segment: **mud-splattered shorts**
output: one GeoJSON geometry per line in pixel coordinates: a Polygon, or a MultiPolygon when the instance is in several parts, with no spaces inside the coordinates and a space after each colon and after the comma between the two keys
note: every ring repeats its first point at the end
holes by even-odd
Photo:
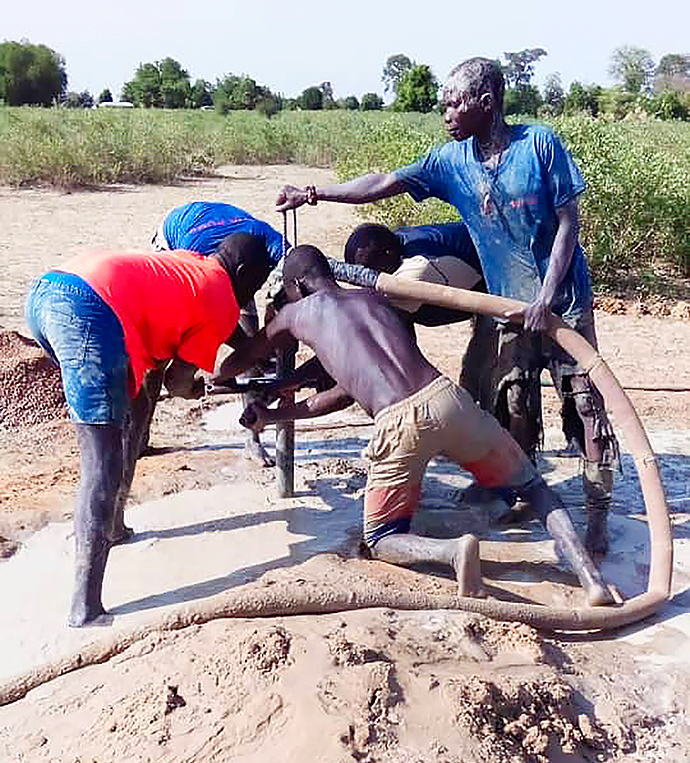
{"type": "Polygon", "coordinates": [[[411,518],[418,508],[422,481],[427,464],[433,457],[442,454],[472,473],[481,486],[494,489],[511,503],[521,489],[539,477],[536,470],[515,441],[492,416],[479,408],[467,392],[442,375],[409,397],[380,411],[375,418],[375,431],[364,455],[368,462],[368,476],[364,508],[364,540],[370,547],[387,534],[408,532],[411,518]]]}

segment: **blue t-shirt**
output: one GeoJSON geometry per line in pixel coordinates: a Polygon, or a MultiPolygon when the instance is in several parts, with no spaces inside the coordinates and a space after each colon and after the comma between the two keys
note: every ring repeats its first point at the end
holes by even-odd
{"type": "MultiPolygon", "coordinates": [[[[550,128],[538,125],[513,125],[511,129],[511,142],[504,152],[495,172],[484,167],[477,152],[474,138],[447,143],[433,150],[419,162],[400,169],[395,174],[417,202],[432,196],[448,202],[456,207],[468,229],[477,251],[489,292],[531,303],[537,296],[547,269],[558,222],[555,210],[575,198],[585,190],[584,180],[569,154],[550,128]]],[[[592,305],[592,288],[585,254],[578,243],[553,304],[553,311],[572,321],[577,320],[592,305]]]]}
{"type": "Polygon", "coordinates": [[[456,257],[472,267],[481,274],[481,265],[475,248],[465,223],[457,223],[435,224],[399,227],[394,230],[395,236],[400,240],[403,250],[402,254],[404,258],[422,255],[428,259],[432,259],[446,256],[456,257]]]}
{"type": "Polygon", "coordinates": [[[175,209],[168,214],[163,224],[163,233],[170,249],[184,249],[204,254],[210,254],[216,251],[225,237],[234,233],[244,233],[261,237],[264,241],[273,264],[277,264],[283,256],[283,236],[268,224],[257,219],[243,209],[224,203],[202,202],[192,202],[175,209]]]}

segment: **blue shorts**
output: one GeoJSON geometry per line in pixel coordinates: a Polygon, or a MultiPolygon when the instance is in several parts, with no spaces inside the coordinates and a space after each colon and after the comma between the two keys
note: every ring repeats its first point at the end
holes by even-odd
{"type": "Polygon", "coordinates": [[[126,350],[122,327],[115,313],[83,279],[69,273],[49,272],[34,283],[27,300],[25,314],[27,323],[36,340],[60,367],[65,396],[71,418],[76,422],[96,425],[113,424],[122,425],[128,404],[129,360],[126,350]]]}

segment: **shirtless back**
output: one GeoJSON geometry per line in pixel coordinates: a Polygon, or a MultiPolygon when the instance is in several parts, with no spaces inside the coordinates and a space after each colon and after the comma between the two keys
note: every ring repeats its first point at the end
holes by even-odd
{"type": "Polygon", "coordinates": [[[441,374],[422,356],[417,346],[411,339],[408,329],[391,309],[387,301],[372,291],[340,288],[328,274],[324,274],[315,285],[319,291],[286,306],[269,327],[269,336],[287,332],[312,348],[326,370],[344,391],[374,417],[382,409],[406,398],[426,386],[441,374]]]}

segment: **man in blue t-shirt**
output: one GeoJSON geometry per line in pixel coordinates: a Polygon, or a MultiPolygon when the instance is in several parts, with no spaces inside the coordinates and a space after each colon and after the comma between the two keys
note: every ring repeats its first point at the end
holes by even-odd
{"type": "MultiPolygon", "coordinates": [[[[239,233],[249,234],[262,239],[273,265],[278,266],[282,260],[284,249],[283,236],[267,223],[259,220],[243,209],[226,203],[216,202],[196,201],[185,204],[170,211],[159,225],[151,241],[156,250],[183,249],[209,255],[215,252],[228,235],[239,233]]],[[[266,466],[274,466],[274,461],[264,449],[257,433],[248,432],[245,447],[245,456],[266,466]]],[[[239,325],[247,338],[257,333],[259,321],[255,302],[252,298],[241,312],[239,325]]],[[[245,405],[259,399],[255,394],[245,395],[245,405]]],[[[153,374],[147,382],[150,387],[160,382],[153,374]]],[[[251,369],[249,375],[257,375],[262,369],[251,369]]]]}
{"type": "Polygon", "coordinates": [[[208,254],[215,252],[224,238],[233,233],[244,233],[254,235],[263,239],[274,266],[279,263],[283,255],[283,236],[268,224],[256,218],[247,211],[226,203],[197,201],[186,204],[170,211],[162,221],[152,239],[152,243],[156,249],[183,249],[208,254]]]}
{"type": "Polygon", "coordinates": [[[596,347],[590,278],[585,256],[578,242],[578,197],[586,188],[579,171],[555,134],[547,126],[506,124],[503,115],[504,78],[499,63],[483,58],[472,58],[453,68],[443,91],[446,124],[453,140],[435,149],[418,162],[390,173],[375,173],[325,188],[284,186],[277,199],[278,212],[321,200],[364,204],[408,191],[417,201],[433,196],[453,204],[459,211],[475,245],[489,292],[529,302],[520,316],[522,328],[508,322],[480,321],[463,364],[483,368],[483,403],[513,435],[529,455],[533,458],[541,437],[540,371],[548,366],[561,396],[564,431],[568,438],[576,439],[584,456],[583,481],[589,516],[586,544],[598,556],[607,550],[606,518],[611,499],[613,467],[617,459],[617,444],[600,396],[584,370],[543,334],[553,310],[596,347]]]}

